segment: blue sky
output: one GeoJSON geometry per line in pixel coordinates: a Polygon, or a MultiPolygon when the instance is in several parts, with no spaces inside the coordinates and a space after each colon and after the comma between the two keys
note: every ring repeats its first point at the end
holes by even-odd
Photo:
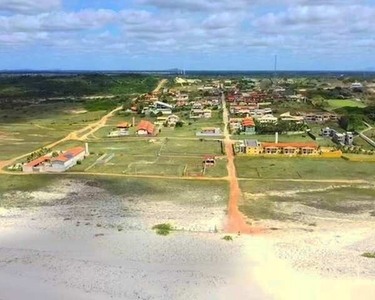
{"type": "Polygon", "coordinates": [[[279,56],[279,69],[288,70],[361,70],[375,67],[375,1],[351,0],[279,0],[277,5],[271,0],[78,0],[0,0],[0,69],[34,69],[133,70],[181,68],[207,70],[269,70],[273,68],[274,54],[279,56]]]}

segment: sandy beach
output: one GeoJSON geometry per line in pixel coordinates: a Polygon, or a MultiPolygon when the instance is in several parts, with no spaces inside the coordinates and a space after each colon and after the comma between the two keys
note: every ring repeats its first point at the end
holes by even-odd
{"type": "Polygon", "coordinates": [[[0,216],[0,299],[232,299],[372,299],[375,292],[375,262],[359,255],[375,243],[370,223],[360,223],[346,231],[329,224],[310,231],[296,226],[288,225],[288,230],[272,231],[257,235],[233,235],[233,242],[221,240],[225,233],[221,232],[225,217],[225,206],[215,192],[206,207],[186,203],[179,203],[143,198],[110,195],[107,191],[81,181],[65,180],[47,190],[30,193],[19,192],[6,195],[2,197],[26,197],[30,203],[44,203],[24,208],[1,208],[0,216]],[[170,222],[177,230],[165,237],[156,235],[151,226],[164,222],[170,222]]]}

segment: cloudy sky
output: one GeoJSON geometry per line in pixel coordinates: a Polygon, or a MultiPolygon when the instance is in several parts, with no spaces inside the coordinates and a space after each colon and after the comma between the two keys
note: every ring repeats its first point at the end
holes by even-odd
{"type": "Polygon", "coordinates": [[[375,67],[375,0],[172,0],[0,0],[0,69],[83,69],[87,70],[158,69],[179,68],[213,70],[268,70],[273,68],[274,54],[279,56],[279,69],[288,70],[361,70],[375,67]]]}

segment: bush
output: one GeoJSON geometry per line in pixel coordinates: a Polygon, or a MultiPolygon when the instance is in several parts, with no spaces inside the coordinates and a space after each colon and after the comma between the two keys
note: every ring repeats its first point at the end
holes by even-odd
{"type": "Polygon", "coordinates": [[[369,252],[362,254],[363,257],[370,258],[375,258],[375,252],[369,252]]]}
{"type": "Polygon", "coordinates": [[[231,236],[227,235],[222,238],[222,239],[226,241],[233,241],[233,238],[231,236]]]}
{"type": "Polygon", "coordinates": [[[156,233],[159,235],[165,236],[169,234],[172,230],[173,232],[173,228],[171,224],[163,223],[164,224],[159,224],[152,227],[153,230],[156,230],[156,233]]]}

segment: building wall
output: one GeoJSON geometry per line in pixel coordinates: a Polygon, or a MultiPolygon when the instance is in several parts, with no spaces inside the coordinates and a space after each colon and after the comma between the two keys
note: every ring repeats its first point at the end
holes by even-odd
{"type": "Polygon", "coordinates": [[[246,150],[246,154],[249,155],[258,155],[262,153],[262,148],[260,147],[247,147],[246,150]]]}

